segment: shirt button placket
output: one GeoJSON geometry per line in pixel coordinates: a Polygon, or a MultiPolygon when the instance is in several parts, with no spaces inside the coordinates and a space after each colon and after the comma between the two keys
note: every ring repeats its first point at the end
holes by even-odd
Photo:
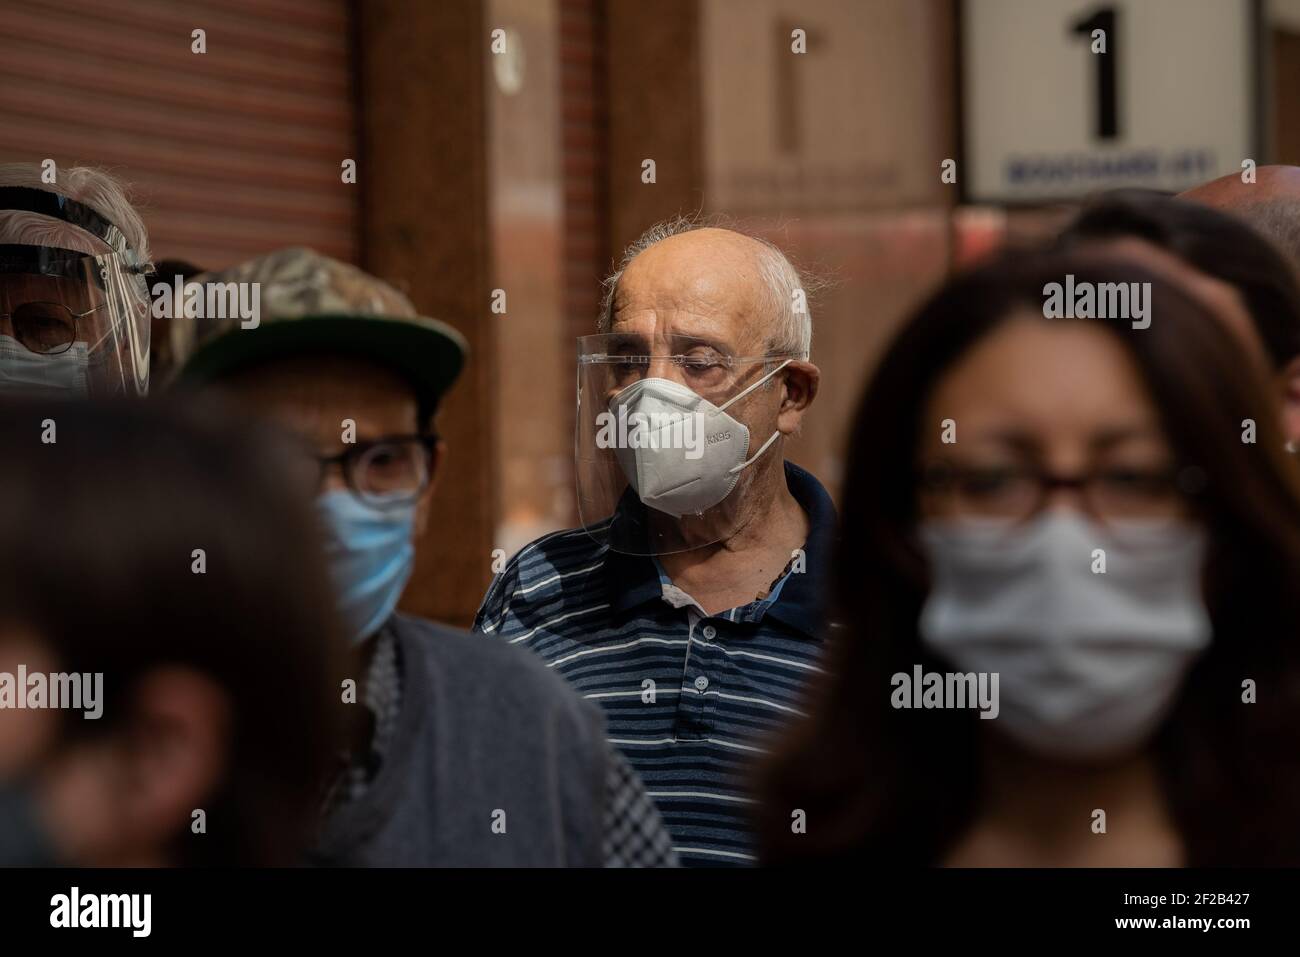
{"type": "MultiPolygon", "coordinates": [[[[697,710],[693,716],[697,727],[702,735],[707,735],[711,726],[716,698],[707,694],[709,689],[716,686],[715,676],[708,675],[705,671],[715,659],[718,650],[709,648],[701,648],[696,651],[694,659],[696,674],[693,684],[698,694],[692,696],[696,701],[697,710]]],[[[712,643],[718,636],[718,629],[713,624],[707,624],[699,630],[702,641],[712,643]]]]}
{"type": "Polygon", "coordinates": [[[677,737],[684,739],[697,739],[704,736],[704,719],[706,700],[703,693],[709,684],[709,678],[699,671],[704,658],[699,649],[691,647],[698,631],[700,639],[707,640],[717,633],[712,626],[699,627],[702,617],[694,613],[688,613],[689,630],[688,635],[688,650],[679,704],[677,737]]]}

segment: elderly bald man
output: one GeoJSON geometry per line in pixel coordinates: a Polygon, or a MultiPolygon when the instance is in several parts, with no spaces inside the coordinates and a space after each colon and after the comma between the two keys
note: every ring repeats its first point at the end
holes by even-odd
{"type": "MultiPolygon", "coordinates": [[[[1244,183],[1240,173],[1232,173],[1185,191],[1179,197],[1191,200],[1232,213],[1245,220],[1272,241],[1290,261],[1300,276],[1300,167],[1279,165],[1258,167],[1254,183],[1244,183]]],[[[1300,354],[1295,354],[1280,369],[1284,392],[1284,420],[1294,448],[1300,438],[1300,354]]]]}
{"type": "Polygon", "coordinates": [[[657,802],[684,865],[752,863],[746,774],[768,738],[799,710],[801,691],[817,670],[823,629],[821,583],[836,516],[824,488],[812,475],[785,460],[785,452],[817,394],[821,373],[809,360],[811,324],[800,276],[775,246],[735,231],[679,220],[652,228],[628,249],[618,270],[608,279],[598,334],[580,338],[576,479],[582,528],[551,534],[523,548],[494,581],[476,617],[475,630],[531,648],[606,711],[611,740],[621,747],[657,802]]]}

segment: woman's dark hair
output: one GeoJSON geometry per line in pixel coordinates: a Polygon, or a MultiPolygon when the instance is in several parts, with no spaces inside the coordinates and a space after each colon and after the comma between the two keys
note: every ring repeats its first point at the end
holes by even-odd
{"type": "Polygon", "coordinates": [[[7,401],[0,408],[0,617],[45,641],[68,672],[103,672],[103,716],[97,721],[68,719],[63,730],[71,737],[120,732],[138,682],[158,666],[187,666],[213,680],[227,695],[231,717],[222,783],[204,804],[210,834],[177,834],[170,860],[185,865],[268,865],[293,863],[314,834],[327,770],[340,749],[343,645],[330,610],[333,604],[310,506],[285,478],[293,467],[277,437],[214,408],[185,409],[172,398],[167,407],[151,402],[114,403],[7,401]],[[206,567],[196,574],[199,548],[206,567]]]}
{"type": "Polygon", "coordinates": [[[1275,368],[1281,369],[1300,354],[1300,286],[1288,259],[1265,237],[1243,220],[1200,203],[1146,190],[1120,190],[1102,194],[1086,206],[1058,237],[1057,245],[1067,251],[1089,242],[1128,238],[1139,238],[1175,256],[1199,272],[1234,286],[1241,297],[1275,368]]]}
{"type": "Polygon", "coordinates": [[[1127,319],[1091,320],[1121,340],[1144,379],[1180,468],[1202,486],[1193,507],[1209,533],[1204,595],[1215,631],[1211,646],[1189,672],[1174,705],[1152,741],[1152,756],[1191,864],[1300,864],[1300,831],[1292,825],[1300,791],[1300,476],[1284,447],[1274,400],[1229,330],[1200,304],[1155,275],[1112,259],[1049,254],[1000,259],[949,282],[924,304],[888,348],[861,401],[853,425],[833,581],[833,620],[844,624],[829,635],[827,676],[815,692],[810,716],[795,726],[760,775],[760,837],[766,860],[779,864],[835,861],[936,864],[972,823],[981,780],[975,711],[897,711],[890,706],[891,676],[920,664],[929,672],[946,670],[919,642],[918,619],[928,588],[928,569],[915,537],[919,518],[916,476],[924,410],[939,378],[984,337],[1013,315],[1042,314],[1047,282],[1151,282],[1150,327],[1134,330],[1127,319]],[[807,833],[792,834],[789,817],[795,808],[806,811],[807,833]],[[1258,682],[1258,703],[1243,704],[1243,680],[1258,682]],[[1243,419],[1257,422],[1257,443],[1243,443],[1243,419]]]}

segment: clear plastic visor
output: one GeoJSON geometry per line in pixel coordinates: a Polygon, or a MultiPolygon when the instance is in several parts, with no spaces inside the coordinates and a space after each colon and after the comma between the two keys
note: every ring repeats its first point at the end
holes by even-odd
{"type": "Polygon", "coordinates": [[[769,453],[770,430],[745,424],[756,419],[752,403],[771,400],[769,391],[781,365],[802,355],[733,355],[723,346],[687,336],[658,336],[653,339],[621,333],[609,333],[578,338],[575,468],[579,516],[584,528],[596,540],[625,555],[664,555],[713,545],[731,538],[749,519],[745,494],[754,475],[755,460],[769,453]]]}
{"type": "Polygon", "coordinates": [[[118,253],[94,255],[46,246],[0,245],[0,392],[62,393],[85,396],[144,395],[148,390],[149,330],[149,299],[145,272],[118,253]]]}

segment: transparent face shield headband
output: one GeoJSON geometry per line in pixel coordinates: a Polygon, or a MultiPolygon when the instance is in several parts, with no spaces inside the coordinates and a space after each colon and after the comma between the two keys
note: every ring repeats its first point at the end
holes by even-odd
{"type": "Polygon", "coordinates": [[[122,231],[94,209],[83,203],[71,199],[56,192],[29,187],[6,186],[0,188],[0,213],[16,211],[30,212],[69,224],[95,237],[116,253],[130,270],[145,274],[147,265],[141,262],[138,253],[132,249],[122,231]]]}

